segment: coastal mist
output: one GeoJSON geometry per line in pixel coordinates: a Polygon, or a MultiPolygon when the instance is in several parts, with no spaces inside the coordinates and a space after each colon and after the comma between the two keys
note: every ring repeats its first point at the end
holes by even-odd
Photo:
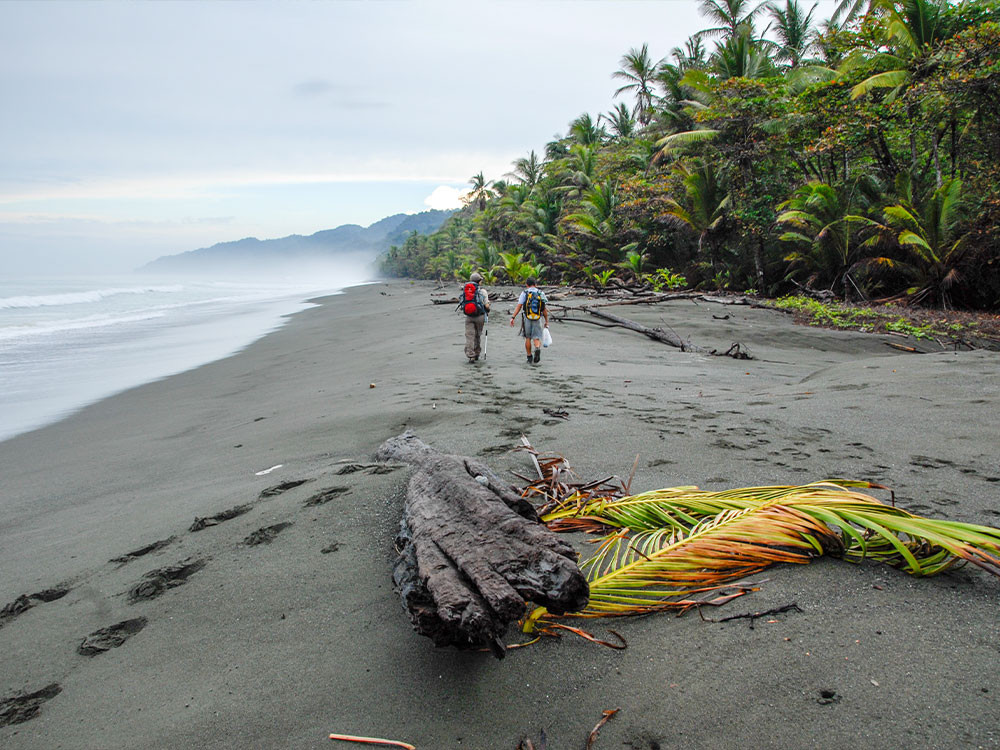
{"type": "Polygon", "coordinates": [[[308,307],[307,299],[333,293],[369,280],[373,272],[367,263],[314,263],[287,269],[268,268],[265,274],[246,269],[237,274],[168,276],[136,274],[114,276],[36,277],[0,280],[0,440],[49,424],[103,397],[231,355],[280,326],[285,316],[308,307]]]}

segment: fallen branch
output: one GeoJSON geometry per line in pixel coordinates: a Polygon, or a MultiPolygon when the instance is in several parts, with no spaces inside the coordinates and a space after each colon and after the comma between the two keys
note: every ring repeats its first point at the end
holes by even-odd
{"type": "Polygon", "coordinates": [[[650,328],[625,318],[608,313],[590,306],[579,308],[599,318],[608,320],[618,325],[642,334],[650,338],[675,347],[683,351],[705,351],[701,348],[689,344],[680,339],[677,335],[659,328],[650,328]]]}
{"type": "Polygon", "coordinates": [[[804,612],[795,602],[761,612],[747,613],[736,615],[728,616],[724,618],[716,619],[707,618],[702,615],[699,607],[699,613],[703,621],[715,623],[720,623],[740,619],[749,619],[749,625],[750,629],[754,629],[754,621],[762,617],[785,613],[791,611],[804,612]]]}
{"type": "Polygon", "coordinates": [[[599,730],[622,709],[617,708],[616,709],[603,711],[603,717],[591,731],[586,744],[586,750],[590,750],[596,740],[599,730]]]}
{"type": "Polygon", "coordinates": [[[924,352],[914,347],[907,346],[899,344],[892,342],[884,342],[886,345],[898,350],[910,353],[922,354],[926,352],[924,352]]]}
{"type": "Polygon", "coordinates": [[[401,748],[405,750],[416,750],[415,746],[405,742],[375,738],[333,733],[329,735],[329,739],[342,741],[401,748]]]}

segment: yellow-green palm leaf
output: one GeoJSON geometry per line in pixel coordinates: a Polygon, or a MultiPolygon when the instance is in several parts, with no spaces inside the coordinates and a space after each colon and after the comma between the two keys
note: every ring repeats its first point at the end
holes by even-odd
{"type": "MultiPolygon", "coordinates": [[[[667,608],[692,606],[691,594],[715,589],[780,562],[804,563],[825,552],[854,561],[872,559],[899,567],[914,575],[932,575],[964,560],[1000,577],[1000,530],[984,526],[920,517],[855,490],[877,486],[870,483],[839,479],[798,486],[769,486],[709,492],[692,487],[667,488],[615,500],[597,500],[573,508],[571,502],[544,517],[550,525],[571,524],[569,528],[608,527],[620,529],[606,538],[596,554],[583,564],[592,594],[587,608],[573,615],[587,617],[636,614],[667,608]]],[[[525,623],[528,630],[552,616],[539,607],[525,623]]]]}

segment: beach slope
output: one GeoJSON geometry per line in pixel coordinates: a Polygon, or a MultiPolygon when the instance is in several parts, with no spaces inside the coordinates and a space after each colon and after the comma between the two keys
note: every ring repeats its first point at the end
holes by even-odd
{"type": "Polygon", "coordinates": [[[999,355],[985,351],[904,354],[879,336],[801,327],[779,312],[685,301],[623,309],[622,314],[648,326],[663,326],[709,351],[740,342],[754,357],[747,361],[679,351],[626,330],[553,323],[554,344],[532,368],[504,313],[513,303],[495,303],[487,359],[471,366],[463,355],[462,321],[449,305],[431,305],[434,284],[395,281],[358,287],[325,299],[235,356],[103,400],[57,424],[0,443],[0,608],[0,694],[5,719],[27,719],[0,727],[0,746],[14,750],[62,748],[329,748],[329,732],[395,738],[422,748],[514,749],[521,738],[547,736],[549,748],[581,748],[605,709],[622,709],[601,731],[594,748],[917,748],[1000,747],[1000,582],[970,567],[922,581],[885,567],[829,560],[768,570],[758,591],[704,615],[713,619],[796,604],[798,609],[752,621],[707,622],[696,612],[585,624],[598,635],[613,626],[630,646],[616,652],[573,638],[542,641],[497,661],[489,654],[439,649],[413,632],[392,586],[390,574],[408,467],[374,464],[373,453],[384,440],[409,428],[439,450],[480,457],[513,483],[532,466],[517,446],[523,434],[542,451],[564,455],[582,480],[629,475],[635,462],[634,491],[689,484],[709,489],[849,477],[892,486],[898,504],[923,515],[1000,526],[999,355]]]}

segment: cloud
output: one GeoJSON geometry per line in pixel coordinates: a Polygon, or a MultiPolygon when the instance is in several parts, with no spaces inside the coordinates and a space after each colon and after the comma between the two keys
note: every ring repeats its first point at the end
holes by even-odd
{"type": "Polygon", "coordinates": [[[466,191],[443,185],[436,187],[431,194],[424,199],[424,204],[432,209],[445,210],[460,208],[463,204],[462,199],[467,193],[466,191]]]}

